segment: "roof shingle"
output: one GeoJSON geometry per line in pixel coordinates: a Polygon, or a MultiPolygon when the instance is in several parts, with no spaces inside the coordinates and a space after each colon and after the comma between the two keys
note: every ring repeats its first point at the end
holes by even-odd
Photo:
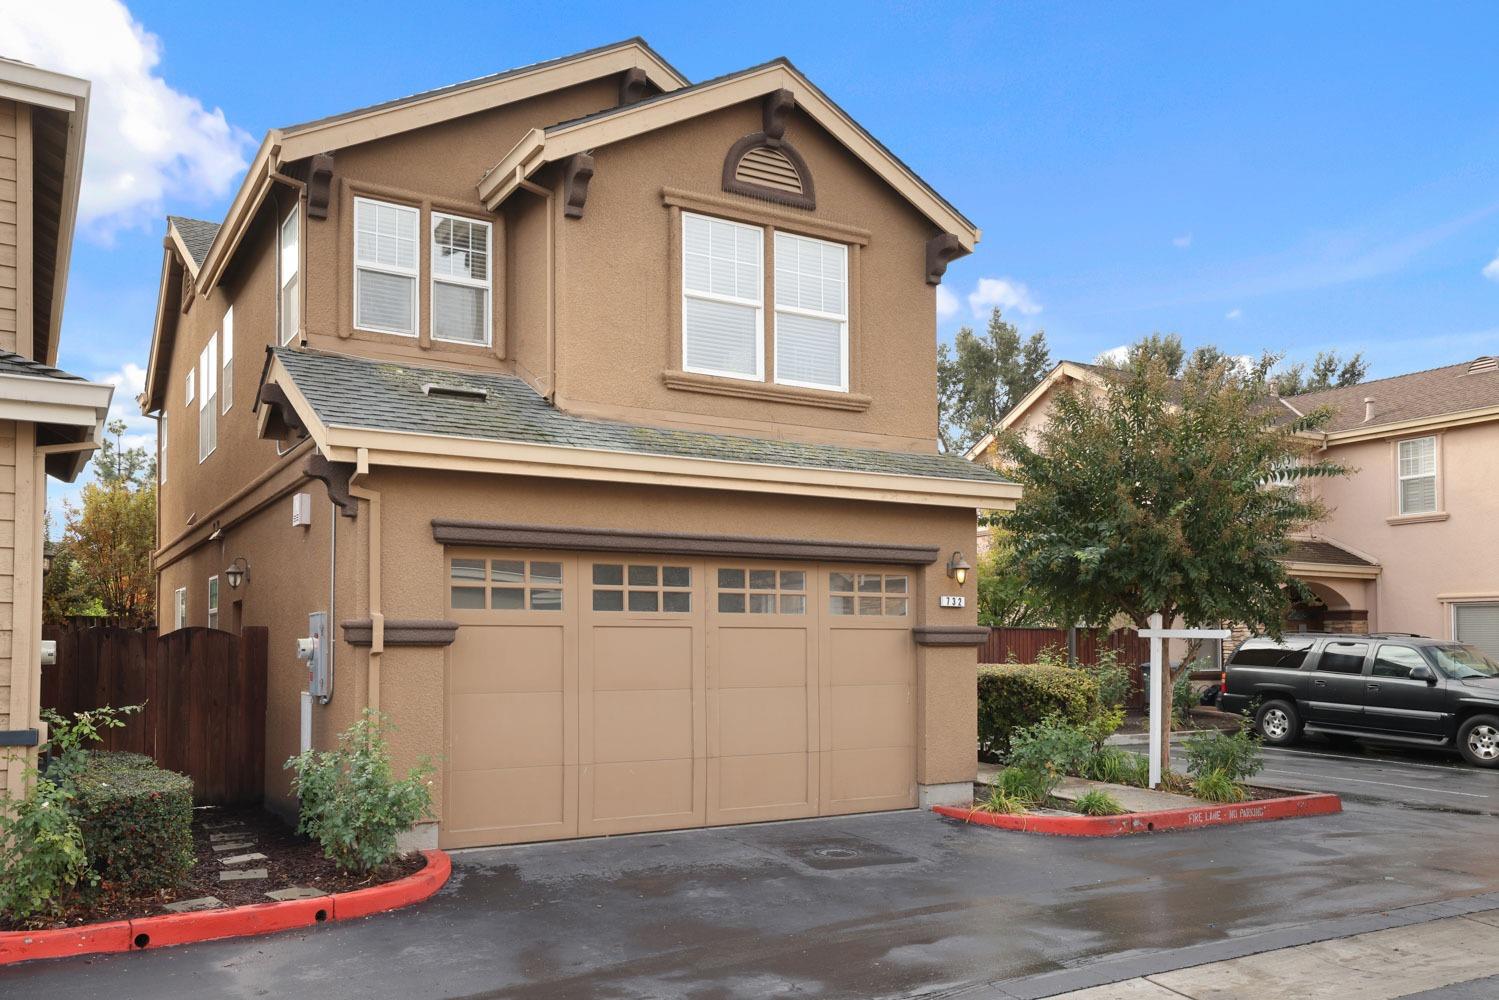
{"type": "Polygon", "coordinates": [[[1324,430],[1335,432],[1452,414],[1499,405],[1499,366],[1480,366],[1474,372],[1475,362],[1464,363],[1285,398],[1287,403],[1303,414],[1322,408],[1330,409],[1334,415],[1324,430]],[[1368,397],[1373,399],[1373,419],[1365,421],[1365,401],[1368,397]]]}
{"type": "Polygon", "coordinates": [[[184,245],[197,266],[201,266],[204,261],[220,227],[218,223],[178,216],[167,216],[169,225],[177,231],[184,245]]]}
{"type": "Polygon", "coordinates": [[[1284,560],[1290,562],[1314,563],[1372,567],[1378,564],[1355,554],[1334,543],[1321,540],[1303,539],[1294,539],[1289,542],[1284,560]]]}
{"type": "Polygon", "coordinates": [[[80,377],[11,352],[0,351],[0,374],[53,379],[67,381],[85,381],[80,377]]]}

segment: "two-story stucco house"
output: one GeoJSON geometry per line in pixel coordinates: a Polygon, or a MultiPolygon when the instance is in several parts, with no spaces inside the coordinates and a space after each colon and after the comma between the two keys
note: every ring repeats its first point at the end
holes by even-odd
{"type": "Polygon", "coordinates": [[[693,85],[640,40],[633,41],[270,132],[222,224],[170,218],[144,409],[161,419],[160,582],[162,627],[266,625],[272,634],[267,739],[268,802],[291,808],[280,764],[305,741],[324,747],[368,705],[390,715],[397,760],[439,759],[437,842],[465,846],[889,809],[970,797],[975,768],[975,583],[955,566],[972,558],[975,509],[1012,506],[1019,489],[989,470],[937,452],[934,291],[949,260],[972,250],[980,231],[784,59],[693,85]],[[294,654],[314,612],[332,624],[309,722],[300,714],[310,675],[294,654]]]}
{"type": "MultiPolygon", "coordinates": [[[[1499,656],[1499,404],[1499,358],[1482,357],[1470,362],[1281,399],[1289,417],[1323,409],[1332,412],[1326,427],[1315,435],[1330,459],[1353,470],[1348,477],[1312,480],[1304,487],[1318,492],[1330,514],[1305,537],[1294,540],[1286,559],[1288,570],[1310,588],[1315,600],[1291,607],[1286,628],[1346,632],[1403,631],[1470,642],[1499,656]]],[[[1063,361],[1003,419],[1000,429],[1032,434],[1045,425],[1055,394],[1062,390],[1101,391],[1107,371],[1092,365],[1063,361]]],[[[993,461],[992,434],[970,448],[967,458],[986,463],[993,461]]]]}

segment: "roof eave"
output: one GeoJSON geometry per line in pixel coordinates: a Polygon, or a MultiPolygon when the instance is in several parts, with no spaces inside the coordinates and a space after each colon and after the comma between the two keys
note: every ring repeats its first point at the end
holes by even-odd
{"type": "Polygon", "coordinates": [[[1492,406],[1381,424],[1354,427],[1338,431],[1325,432],[1326,445],[1331,446],[1419,433],[1499,420],[1499,403],[1492,406]]]}

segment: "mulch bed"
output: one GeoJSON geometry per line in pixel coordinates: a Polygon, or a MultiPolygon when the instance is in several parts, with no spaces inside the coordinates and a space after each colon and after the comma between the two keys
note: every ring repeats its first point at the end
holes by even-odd
{"type": "MultiPolygon", "coordinates": [[[[114,893],[106,883],[82,893],[65,908],[61,918],[43,925],[54,928],[167,913],[166,904],[212,895],[230,906],[272,902],[267,892],[298,886],[330,892],[347,892],[402,878],[421,870],[426,862],[420,853],[412,853],[363,876],[340,871],[324,856],[319,845],[300,835],[274,815],[258,807],[199,807],[194,810],[193,832],[196,862],[185,883],[178,888],[143,894],[114,893]],[[221,824],[237,824],[246,831],[245,840],[254,842],[250,847],[221,854],[213,851],[210,834],[227,832],[214,828],[221,824]],[[267,878],[260,880],[219,882],[218,873],[232,867],[237,869],[266,868],[267,878]],[[222,865],[220,857],[254,852],[265,854],[268,859],[231,866],[222,865]]],[[[0,918],[0,930],[40,929],[35,925],[25,926],[0,918]]]]}

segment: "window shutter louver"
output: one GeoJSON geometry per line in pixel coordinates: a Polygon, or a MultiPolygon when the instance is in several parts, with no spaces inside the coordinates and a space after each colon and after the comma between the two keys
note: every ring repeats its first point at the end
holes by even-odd
{"type": "Polygon", "coordinates": [[[1499,657],[1499,603],[1484,603],[1480,604],[1454,604],[1454,636],[1459,641],[1473,645],[1494,657],[1499,657]]]}

